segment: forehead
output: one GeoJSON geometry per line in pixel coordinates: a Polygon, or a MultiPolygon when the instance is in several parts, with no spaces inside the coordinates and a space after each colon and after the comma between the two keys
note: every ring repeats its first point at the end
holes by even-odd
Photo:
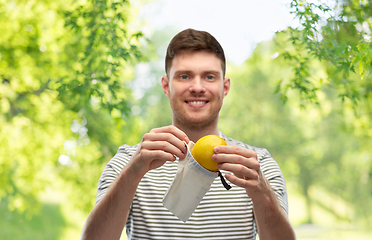
{"type": "Polygon", "coordinates": [[[210,72],[208,71],[218,72],[223,73],[222,65],[222,61],[218,58],[216,54],[209,52],[201,51],[196,52],[185,52],[178,54],[173,58],[172,63],[170,70],[170,75],[174,74],[177,71],[189,71],[197,73],[200,72],[210,72]]]}

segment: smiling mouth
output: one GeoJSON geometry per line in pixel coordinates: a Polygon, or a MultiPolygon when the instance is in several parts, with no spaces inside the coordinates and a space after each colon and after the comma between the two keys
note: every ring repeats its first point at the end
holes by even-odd
{"type": "Polygon", "coordinates": [[[188,104],[193,105],[202,105],[207,103],[210,101],[184,101],[188,104]]]}

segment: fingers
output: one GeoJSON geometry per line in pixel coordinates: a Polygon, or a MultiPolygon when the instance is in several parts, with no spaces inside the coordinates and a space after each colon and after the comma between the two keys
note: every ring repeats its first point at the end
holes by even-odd
{"type": "Polygon", "coordinates": [[[171,154],[172,156],[174,155],[180,158],[181,159],[185,158],[185,157],[187,153],[187,149],[185,143],[171,134],[165,133],[148,133],[144,135],[142,144],[141,145],[142,148],[147,150],[157,152],[155,151],[160,151],[171,154]]]}
{"type": "Polygon", "coordinates": [[[256,186],[259,179],[260,164],[257,160],[257,155],[254,151],[234,146],[219,146],[214,149],[215,153],[212,158],[215,161],[219,163],[218,166],[220,170],[225,170],[234,174],[226,174],[226,178],[232,183],[236,185],[247,189],[256,186]]]}
{"type": "Polygon", "coordinates": [[[141,154],[145,159],[154,160],[154,159],[168,161],[174,161],[176,156],[182,159],[186,157],[187,152],[187,148],[184,142],[188,142],[189,140],[187,136],[184,132],[177,128],[173,126],[167,126],[153,129],[148,133],[144,134],[143,139],[141,143],[141,154]]]}
{"type": "Polygon", "coordinates": [[[189,142],[187,135],[177,128],[173,126],[168,126],[164,127],[151,130],[151,131],[143,136],[142,146],[141,147],[148,150],[159,150],[169,154],[174,155],[182,159],[186,156],[187,152],[187,148],[184,141],[189,142]]]}
{"type": "Polygon", "coordinates": [[[222,163],[218,165],[219,169],[234,173],[234,175],[240,178],[247,180],[257,180],[258,178],[258,170],[255,170],[248,167],[244,165],[239,164],[227,163],[222,163]]]}
{"type": "Polygon", "coordinates": [[[141,156],[143,159],[154,160],[160,160],[165,162],[168,161],[175,161],[176,159],[174,154],[160,150],[151,150],[144,148],[142,148],[140,152],[141,156]]]}
{"type": "Polygon", "coordinates": [[[225,178],[233,184],[240,187],[247,189],[256,188],[258,185],[259,181],[256,179],[254,179],[240,178],[232,174],[226,173],[225,176],[225,178]]]}
{"type": "Polygon", "coordinates": [[[136,152],[133,156],[131,161],[129,165],[136,173],[144,175],[148,171],[162,166],[165,162],[170,161],[176,161],[176,156],[181,159],[185,158],[187,153],[187,148],[184,142],[189,142],[187,135],[179,129],[173,126],[164,127],[153,129],[148,133],[144,134],[142,141],[139,147],[136,152]]]}
{"type": "MultiPolygon", "coordinates": [[[[214,161],[221,163],[221,165],[225,163],[230,163],[234,165],[241,165],[253,170],[257,171],[260,169],[260,165],[258,161],[257,160],[257,155],[255,151],[234,146],[219,146],[214,149],[216,154],[212,157],[214,161]]],[[[243,173],[244,171],[241,167],[237,166],[235,170],[243,173]]]]}
{"type": "Polygon", "coordinates": [[[172,125],[168,126],[153,129],[149,132],[156,133],[169,133],[173,135],[182,141],[186,141],[186,143],[189,143],[189,140],[186,134],[182,131],[176,127],[172,125]]]}

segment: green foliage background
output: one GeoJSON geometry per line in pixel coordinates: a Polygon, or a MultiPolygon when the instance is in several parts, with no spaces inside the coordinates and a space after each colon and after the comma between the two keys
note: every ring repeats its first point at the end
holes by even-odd
{"type": "MultiPolygon", "coordinates": [[[[127,1],[21,1],[0,1],[0,110],[0,215],[0,239],[77,239],[87,215],[94,204],[97,182],[105,165],[122,143],[135,144],[140,141],[143,134],[152,128],[171,124],[171,113],[167,97],[163,93],[159,83],[162,75],[165,49],[169,40],[179,30],[169,26],[162,31],[154,32],[149,41],[137,30],[141,28],[135,20],[138,5],[132,5],[127,1]],[[25,231],[18,231],[21,224],[25,231]]],[[[299,28],[278,32],[271,41],[260,43],[247,61],[238,66],[229,63],[227,76],[231,78],[232,88],[225,101],[220,117],[220,128],[225,134],[255,146],[267,148],[280,165],[287,180],[289,190],[304,204],[297,208],[298,204],[291,205],[290,212],[298,216],[291,219],[295,226],[305,223],[339,226],[350,229],[370,229],[372,217],[371,108],[371,7],[369,1],[336,1],[338,12],[324,4],[315,4],[304,1],[292,1],[291,7],[301,24],[299,28]]]]}

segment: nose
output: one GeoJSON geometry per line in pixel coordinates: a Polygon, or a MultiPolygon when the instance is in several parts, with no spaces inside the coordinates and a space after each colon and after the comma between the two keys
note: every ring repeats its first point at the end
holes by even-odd
{"type": "Polygon", "coordinates": [[[195,93],[204,93],[206,91],[201,78],[197,77],[198,78],[194,78],[191,82],[190,89],[189,87],[190,92],[195,93]]]}

